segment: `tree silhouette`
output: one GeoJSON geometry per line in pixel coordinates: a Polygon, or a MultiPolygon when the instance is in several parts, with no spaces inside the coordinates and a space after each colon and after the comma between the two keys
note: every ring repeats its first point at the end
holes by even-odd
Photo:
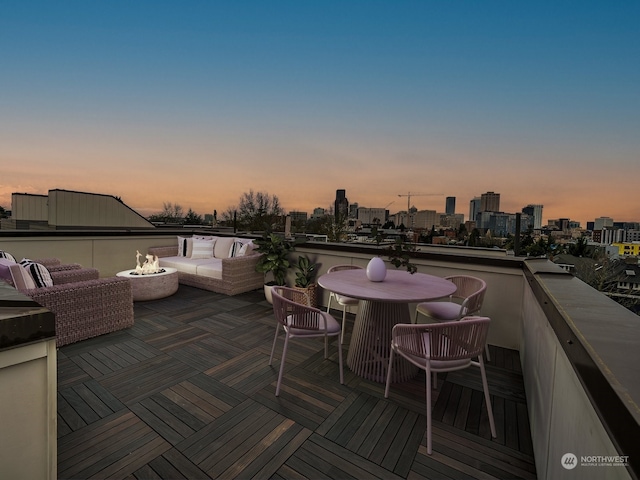
{"type": "Polygon", "coordinates": [[[265,192],[255,192],[251,190],[247,193],[243,193],[237,206],[229,207],[223,214],[223,218],[228,222],[233,220],[235,214],[238,227],[244,229],[251,231],[271,231],[280,220],[284,212],[280,205],[278,197],[265,192]]]}

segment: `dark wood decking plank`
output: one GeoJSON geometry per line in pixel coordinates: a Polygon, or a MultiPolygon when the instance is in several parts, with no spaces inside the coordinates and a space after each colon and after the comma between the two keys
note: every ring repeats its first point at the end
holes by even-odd
{"type": "Polygon", "coordinates": [[[295,425],[293,421],[276,414],[265,418],[261,418],[259,422],[255,422],[251,429],[235,436],[234,441],[230,444],[225,457],[222,461],[218,461],[212,469],[208,469],[206,473],[218,478],[235,478],[243,472],[266,448],[289,428],[295,425]]]}
{"type": "Polygon", "coordinates": [[[426,426],[426,417],[417,415],[414,411],[408,413],[394,438],[391,442],[388,450],[381,464],[385,468],[392,471],[402,477],[406,477],[410,471],[415,458],[415,454],[425,434],[426,426]]]}
{"type": "Polygon", "coordinates": [[[468,388],[462,390],[460,399],[453,424],[456,428],[464,429],[467,423],[472,394],[473,390],[468,388]]]}
{"type": "Polygon", "coordinates": [[[58,358],[57,369],[57,380],[58,388],[82,382],[93,378],[89,375],[72,360],[66,356],[62,358],[58,358]]]}
{"type": "Polygon", "coordinates": [[[149,398],[156,402],[161,407],[166,410],[166,411],[192,430],[196,431],[204,427],[207,424],[194,416],[180,405],[170,400],[167,396],[163,395],[164,391],[149,398]]]}
{"type": "Polygon", "coordinates": [[[90,390],[86,384],[80,384],[72,387],[73,390],[82,400],[99,418],[103,418],[115,412],[104,403],[100,397],[90,390]]]}
{"type": "Polygon", "coordinates": [[[83,419],[59,392],[57,394],[57,409],[58,413],[64,420],[66,425],[73,431],[78,430],[86,425],[86,423],[83,419]]]}
{"type": "Polygon", "coordinates": [[[147,343],[162,351],[174,350],[180,347],[207,337],[210,333],[189,325],[183,325],[164,331],[152,334],[144,338],[147,343]]]}
{"type": "Polygon", "coordinates": [[[207,457],[212,443],[215,441],[226,431],[233,428],[238,423],[242,421],[255,410],[255,403],[251,400],[246,400],[208,425],[180,443],[177,447],[182,453],[197,464],[207,457]]]}
{"type": "Polygon", "coordinates": [[[531,463],[531,459],[524,460],[518,456],[517,451],[510,452],[506,450],[498,450],[491,443],[478,438],[472,439],[445,432],[439,428],[435,428],[433,438],[434,445],[438,445],[438,451],[447,451],[454,455],[454,452],[463,452],[467,457],[476,459],[481,462],[490,464],[497,468],[503,472],[500,476],[503,478],[526,478],[530,479],[535,478],[535,466],[531,463]]]}
{"type": "Polygon", "coordinates": [[[199,374],[189,378],[189,382],[197,387],[210,394],[224,404],[231,406],[235,406],[238,405],[246,400],[247,396],[240,392],[227,386],[227,385],[205,374],[199,374]]]}
{"type": "Polygon", "coordinates": [[[198,373],[190,367],[167,356],[160,356],[124,369],[102,378],[98,382],[109,390],[124,404],[135,403],[144,398],[167,388],[198,373]]]}
{"type": "Polygon", "coordinates": [[[123,478],[126,474],[131,474],[140,468],[141,466],[146,464],[169,449],[170,445],[160,438],[155,438],[150,441],[142,443],[134,452],[129,452],[129,454],[122,456],[98,473],[91,477],[100,480],[111,480],[115,478],[123,478]]]}
{"type": "Polygon", "coordinates": [[[176,477],[168,475],[163,475],[163,479],[183,478],[187,480],[207,480],[211,478],[182,454],[182,453],[173,448],[163,453],[161,457],[158,457],[150,463],[152,466],[156,465],[156,461],[163,459],[178,471],[181,476],[176,477]]]}
{"type": "Polygon", "coordinates": [[[281,430],[273,432],[269,437],[262,440],[261,444],[257,446],[253,453],[256,458],[242,470],[240,477],[245,478],[253,478],[258,479],[271,477],[295,451],[304,443],[312,432],[295,423],[283,423],[281,430]]]}
{"type": "Polygon", "coordinates": [[[161,392],[161,394],[168,400],[174,403],[184,410],[190,415],[196,419],[204,426],[222,414],[223,412],[215,408],[216,415],[211,415],[200,406],[211,407],[199,397],[193,394],[180,385],[176,385],[161,392]]]}
{"type": "Polygon", "coordinates": [[[355,451],[365,458],[371,458],[372,454],[378,443],[385,441],[384,438],[385,431],[388,424],[394,417],[399,407],[396,405],[386,404],[385,408],[367,436],[355,451]]]}
{"type": "MultiPolygon", "coordinates": [[[[360,479],[365,478],[398,479],[402,478],[373,462],[365,459],[317,434],[313,434],[309,439],[302,447],[302,450],[306,450],[315,455],[321,459],[332,467],[336,467],[348,477],[360,479]]],[[[345,478],[339,476],[331,478],[345,478]]]]}
{"type": "Polygon", "coordinates": [[[125,405],[112,395],[110,391],[106,390],[97,380],[91,380],[84,383],[85,386],[108,408],[113,412],[116,412],[121,409],[125,408],[125,405]]]}
{"type": "Polygon", "coordinates": [[[211,446],[209,455],[197,464],[210,475],[216,477],[256,443],[262,437],[278,423],[279,418],[278,414],[263,407],[258,407],[247,416],[220,435],[211,446]]]}
{"type": "Polygon", "coordinates": [[[146,399],[138,403],[130,406],[131,410],[142,420],[151,427],[168,442],[173,445],[177,444],[194,433],[194,430],[189,428],[164,409],[151,399],[146,399]]]}
{"type": "Polygon", "coordinates": [[[211,395],[197,386],[190,382],[183,382],[171,388],[175,392],[187,400],[193,405],[203,411],[208,417],[217,418],[233,407],[218,398],[211,395]]]}
{"type": "Polygon", "coordinates": [[[94,434],[93,429],[88,429],[76,438],[81,441],[65,445],[63,450],[59,452],[58,459],[60,469],[59,478],[85,478],[99,471],[110,463],[109,459],[115,458],[125,450],[131,451],[131,446],[141,442],[149,441],[157,436],[148,426],[136,419],[125,418],[127,419],[116,419],[112,429],[102,431],[98,434],[94,434]]]}

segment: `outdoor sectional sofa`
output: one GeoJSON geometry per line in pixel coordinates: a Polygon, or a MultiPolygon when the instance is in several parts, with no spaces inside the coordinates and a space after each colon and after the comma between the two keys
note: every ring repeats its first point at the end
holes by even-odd
{"type": "Polygon", "coordinates": [[[176,268],[178,272],[179,283],[227,295],[234,295],[262,288],[264,284],[264,274],[256,272],[256,266],[261,255],[253,250],[253,244],[250,239],[231,237],[194,236],[192,237],[179,237],[176,245],[149,248],[148,253],[158,257],[160,267],[169,267],[176,268]]]}
{"type": "Polygon", "coordinates": [[[133,326],[134,320],[132,289],[129,279],[118,277],[99,278],[99,270],[92,268],[82,268],[78,264],[61,265],[48,259],[39,265],[45,264],[53,282],[52,286],[35,287],[29,280],[29,271],[17,263],[4,262],[3,266],[7,268],[11,276],[11,282],[15,288],[42,306],[53,312],[55,317],[56,343],[58,347],[133,326]]]}

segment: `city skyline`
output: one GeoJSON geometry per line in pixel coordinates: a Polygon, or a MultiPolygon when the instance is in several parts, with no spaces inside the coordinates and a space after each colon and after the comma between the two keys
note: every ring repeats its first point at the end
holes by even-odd
{"type": "Polygon", "coordinates": [[[468,216],[469,200],[487,191],[501,192],[501,211],[516,213],[529,204],[544,204],[544,220],[566,217],[582,223],[606,216],[622,222],[640,219],[640,203],[633,195],[633,182],[640,174],[640,91],[638,4],[527,2],[498,3],[413,1],[367,3],[286,1],[271,5],[260,2],[50,2],[29,0],[4,5],[0,17],[0,53],[2,57],[0,133],[0,205],[10,209],[11,192],[43,194],[53,188],[115,195],[144,215],[160,212],[163,202],[177,203],[200,214],[224,211],[250,189],[277,195],[286,211],[309,211],[332,204],[337,187],[363,206],[406,210],[406,192],[443,194],[412,199],[417,209],[444,212],[446,196],[457,197],[456,212],[468,216]]]}

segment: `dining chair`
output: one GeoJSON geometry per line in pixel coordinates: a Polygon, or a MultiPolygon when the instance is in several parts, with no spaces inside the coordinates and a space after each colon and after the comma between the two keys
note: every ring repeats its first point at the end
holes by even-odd
{"type": "MultiPolygon", "coordinates": [[[[341,343],[344,343],[347,307],[351,306],[358,305],[359,300],[354,298],[330,292],[327,309],[327,313],[330,311],[332,299],[335,299],[336,302],[343,307],[342,328],[341,343]]],[[[330,267],[326,273],[330,273],[343,270],[363,269],[363,267],[355,265],[343,264],[345,265],[337,265],[330,267]]]]}
{"type": "Polygon", "coordinates": [[[388,398],[394,358],[394,354],[398,354],[421,369],[425,370],[426,376],[427,445],[427,453],[432,454],[432,416],[431,407],[432,373],[453,371],[463,369],[472,365],[480,367],[485,400],[492,437],[496,438],[496,432],[488,386],[482,353],[486,342],[486,338],[490,322],[489,317],[466,317],[456,322],[421,324],[396,324],[392,331],[392,338],[385,392],[385,398],[388,398]]]}
{"type": "MultiPolygon", "coordinates": [[[[299,292],[292,288],[279,286],[272,289],[273,310],[277,321],[275,334],[269,361],[269,365],[272,365],[274,353],[280,327],[285,331],[285,338],[275,395],[279,397],[288,345],[290,338],[313,338],[324,337],[325,360],[328,356],[328,338],[334,336],[341,336],[341,326],[332,315],[310,306],[298,303],[294,300],[299,297],[299,292]]],[[[340,374],[340,383],[343,384],[343,367],[342,348],[339,341],[338,351],[340,374]]]]}
{"type": "MultiPolygon", "coordinates": [[[[420,314],[429,318],[437,322],[443,322],[456,321],[466,316],[478,315],[482,307],[487,286],[485,281],[476,277],[465,275],[452,275],[444,278],[455,284],[457,288],[455,292],[449,296],[448,301],[435,301],[419,303],[416,308],[414,323],[418,323],[418,317],[420,314]]],[[[488,346],[485,349],[487,361],[490,361],[488,346]]]]}

